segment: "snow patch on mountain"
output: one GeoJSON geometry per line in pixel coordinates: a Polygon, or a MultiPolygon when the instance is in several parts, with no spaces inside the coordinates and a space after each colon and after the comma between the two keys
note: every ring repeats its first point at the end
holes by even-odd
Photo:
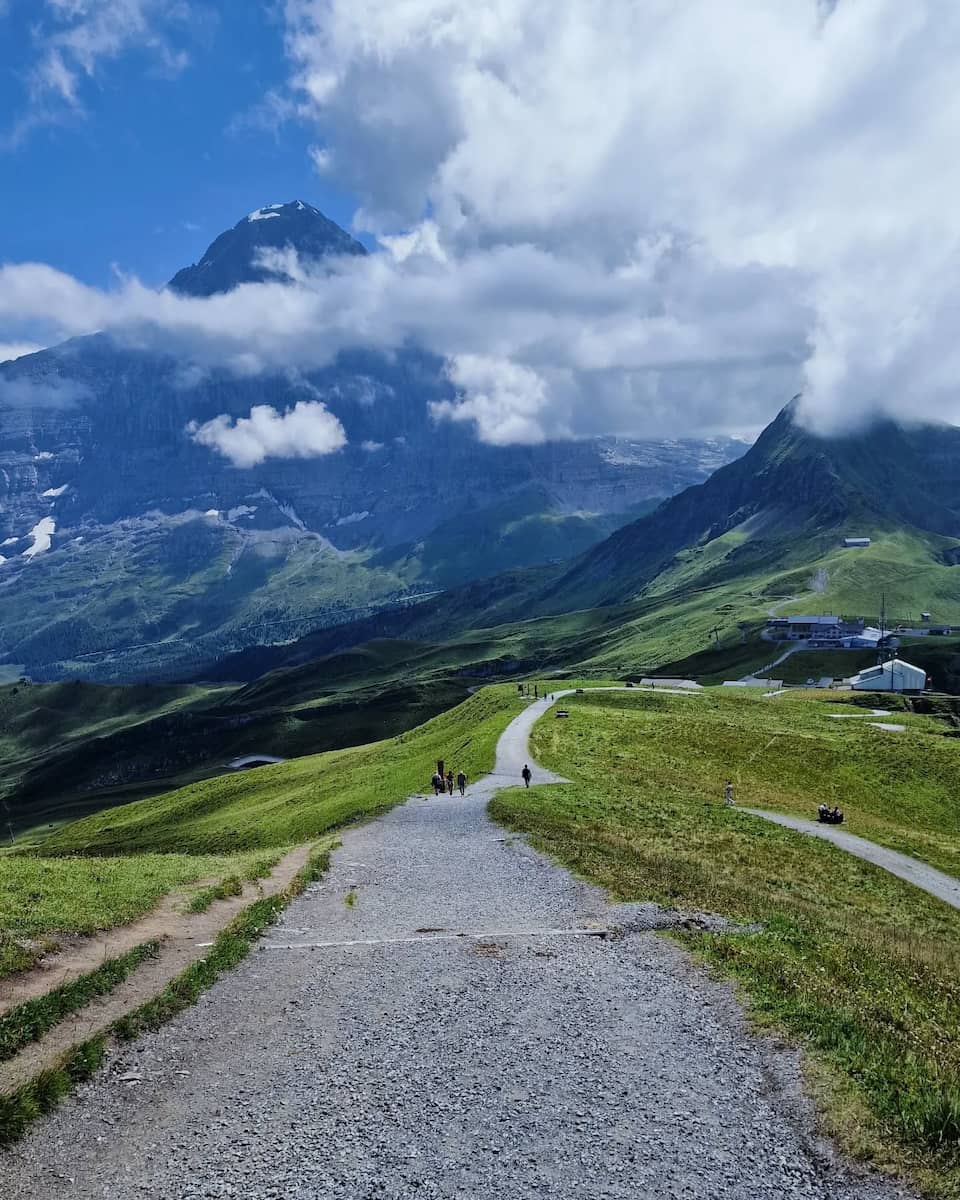
{"type": "Polygon", "coordinates": [[[278,504],[279,509],[296,527],[302,531],[306,531],[307,527],[291,505],[287,504],[278,504]]]}
{"type": "Polygon", "coordinates": [[[57,488],[48,488],[40,494],[44,498],[56,498],[62,496],[68,489],[69,485],[65,484],[57,488]]]}
{"type": "Polygon", "coordinates": [[[33,543],[21,556],[27,559],[31,560],[40,554],[44,553],[50,549],[52,542],[52,536],[56,529],[56,523],[51,517],[45,517],[33,527],[28,536],[33,537],[33,543]]]}
{"type": "Polygon", "coordinates": [[[243,504],[230,508],[227,512],[227,520],[232,522],[242,517],[252,516],[257,511],[257,507],[243,504]]]}
{"type": "Polygon", "coordinates": [[[341,517],[335,522],[336,526],[343,526],[361,522],[370,516],[369,511],[365,510],[357,512],[353,512],[345,516],[341,517]]]}

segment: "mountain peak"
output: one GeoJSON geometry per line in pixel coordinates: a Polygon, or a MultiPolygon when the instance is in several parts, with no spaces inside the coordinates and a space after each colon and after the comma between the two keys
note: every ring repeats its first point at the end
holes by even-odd
{"type": "Polygon", "coordinates": [[[262,265],[261,258],[264,251],[292,248],[303,258],[316,259],[344,255],[361,255],[367,252],[363,246],[316,208],[300,199],[288,203],[267,205],[255,210],[214,240],[198,262],[179,271],[168,284],[171,289],[186,295],[207,296],[229,291],[241,284],[275,279],[276,275],[262,265]]]}
{"type": "Polygon", "coordinates": [[[246,221],[250,222],[275,218],[280,219],[294,217],[298,214],[306,214],[306,220],[310,216],[319,217],[326,220],[322,213],[314,207],[301,200],[286,203],[266,205],[247,215],[246,221]]]}

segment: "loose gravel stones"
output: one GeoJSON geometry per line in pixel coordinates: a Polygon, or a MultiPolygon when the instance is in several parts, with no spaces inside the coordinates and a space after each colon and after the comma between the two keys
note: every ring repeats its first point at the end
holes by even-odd
{"type": "Polygon", "coordinates": [[[246,1200],[362,1200],[375,1197],[593,1198],[887,1200],[902,1194],[894,1185],[843,1163],[815,1136],[793,1059],[750,1034],[731,992],[689,961],[680,947],[647,931],[699,918],[642,905],[610,907],[598,891],[576,880],[491,823],[485,813],[493,779],[455,798],[414,798],[375,823],[348,832],[327,876],[296,901],[250,957],[190,1009],[158,1032],[112,1054],[107,1067],[0,1160],[1,1200],[242,1197],[246,1200]]]}

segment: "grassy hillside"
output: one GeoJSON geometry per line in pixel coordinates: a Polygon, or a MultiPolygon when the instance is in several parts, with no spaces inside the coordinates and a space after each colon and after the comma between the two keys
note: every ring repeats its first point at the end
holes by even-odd
{"type": "Polygon", "coordinates": [[[58,830],[43,842],[43,854],[114,854],[167,852],[228,853],[304,842],[346,822],[384,810],[415,791],[428,789],[436,759],[441,756],[455,770],[464,769],[470,779],[491,769],[497,736],[522,705],[514,686],[506,685],[482,690],[462,704],[410,732],[384,742],[301,758],[290,762],[195,783],[175,791],[99,813],[58,830]]]}
{"type": "Polygon", "coordinates": [[[345,823],[380,812],[427,788],[438,756],[473,779],[492,768],[497,737],[523,704],[512,685],[484,689],[455,708],[411,731],[389,740],[198,783],[163,795],[131,803],[65,826],[40,844],[0,855],[0,975],[27,967],[46,944],[55,944],[60,934],[86,933],[135,918],[171,889],[204,886],[237,876],[245,879],[264,872],[289,845],[313,840],[345,823]]]}
{"type": "MultiPolygon", "coordinates": [[[[951,563],[951,539],[908,529],[882,530],[857,527],[875,539],[868,550],[843,550],[834,532],[767,545],[762,555],[746,532],[734,530],[708,543],[683,549],[629,602],[540,616],[538,596],[553,587],[558,576],[535,572],[477,584],[410,609],[328,631],[296,644],[256,651],[256,669],[266,669],[273,663],[303,663],[315,655],[351,652],[372,638],[403,639],[409,672],[463,670],[476,676],[556,670],[587,674],[624,676],[665,669],[703,677],[710,683],[738,677],[770,663],[781,650],[759,642],[759,634],[772,611],[781,615],[833,611],[877,623],[884,594],[889,623],[917,621],[921,611],[931,611],[935,621],[960,624],[960,567],[951,563]]],[[[935,686],[960,691],[960,661],[952,663],[931,645],[930,658],[936,658],[935,686]]],[[[836,675],[847,675],[857,668],[840,663],[836,675]]]]}
{"type": "Polygon", "coordinates": [[[135,685],[128,687],[109,687],[75,681],[48,685],[17,682],[0,687],[0,819],[4,836],[8,833],[8,821],[15,831],[33,822],[34,807],[28,797],[34,792],[36,812],[41,816],[56,814],[64,794],[88,788],[91,778],[83,763],[93,760],[93,771],[108,769],[117,762],[113,753],[105,748],[118,745],[131,730],[149,728],[153,722],[170,726],[191,721],[196,710],[217,703],[228,691],[217,687],[135,685]]]}
{"type": "Polygon", "coordinates": [[[466,699],[469,682],[448,671],[411,667],[402,648],[385,644],[350,652],[291,671],[275,672],[250,687],[171,687],[90,685],[77,682],[47,685],[15,684],[0,690],[0,819],[18,834],[60,824],[98,810],[226,772],[229,760],[251,752],[287,758],[381,740],[418,724],[466,699]]]}
{"type": "Polygon", "coordinates": [[[463,513],[437,527],[422,542],[386,552],[373,561],[400,573],[407,582],[427,581],[438,587],[455,587],[467,580],[489,577],[515,568],[568,560],[583,553],[622,526],[657,507],[663,497],[652,499],[619,513],[572,512],[558,511],[546,489],[533,487],[478,511],[463,513]]]}
{"type": "Polygon", "coordinates": [[[845,806],[851,830],[920,855],[939,866],[960,872],[960,814],[953,785],[960,759],[960,742],[942,735],[946,727],[929,718],[907,717],[908,733],[891,735],[868,727],[864,719],[831,720],[835,706],[819,697],[770,699],[718,692],[684,698],[627,693],[572,697],[568,722],[542,721],[533,732],[537,759],[574,781],[571,786],[500,793],[491,810],[506,826],[532,834],[534,843],[624,900],[647,900],[719,913],[762,925],[757,935],[686,936],[691,949],[740,981],[758,1019],[791,1033],[812,1055],[811,1079],[826,1108],[828,1126],[853,1149],[883,1164],[910,1168],[936,1194],[957,1197],[960,1188],[960,914],[901,881],[826,844],[723,807],[723,783],[733,777],[738,802],[811,815],[821,798],[845,806]]]}
{"type": "Polygon", "coordinates": [[[229,880],[255,879],[267,873],[280,855],[277,850],[234,855],[193,855],[170,853],[113,858],[39,858],[6,854],[0,861],[0,977],[30,967],[41,954],[57,947],[60,937],[89,934],[137,919],[173,890],[182,891],[184,908],[201,892],[229,880]]]}
{"type": "MultiPolygon", "coordinates": [[[[904,429],[887,423],[838,439],[819,438],[798,424],[792,403],[768,426],[744,457],[719,469],[704,484],[686,489],[649,515],[625,527],[579,559],[534,601],[539,612],[561,612],[576,608],[627,602],[650,591],[722,584],[733,579],[805,568],[806,564],[838,553],[845,535],[892,535],[904,530],[908,538],[901,556],[893,553],[886,569],[909,568],[919,539],[948,565],[956,560],[958,519],[956,481],[960,460],[960,429],[945,426],[904,429]]],[[[904,579],[896,603],[908,602],[913,584],[904,579]]],[[[956,587],[944,597],[956,597],[956,587]]]]}

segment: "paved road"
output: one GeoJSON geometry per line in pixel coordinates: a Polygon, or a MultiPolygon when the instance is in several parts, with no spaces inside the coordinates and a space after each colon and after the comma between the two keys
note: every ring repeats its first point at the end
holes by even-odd
{"type": "Polygon", "coordinates": [[[676,921],[651,905],[610,907],[599,891],[580,882],[489,822],[485,806],[496,786],[519,781],[529,727],[549,703],[532,704],[501,739],[495,773],[457,798],[413,798],[378,821],[347,833],[327,876],[293,904],[259,949],[180,1018],[115,1055],[107,1068],[0,1161],[2,1200],[242,1197],[246,1200],[364,1200],[369,1197],[432,1197],[737,1200],[890,1200],[903,1194],[889,1183],[854,1173],[815,1138],[793,1059],[750,1034],[731,992],[694,965],[676,944],[641,931],[676,921]],[[594,936],[619,924],[626,936],[594,936]]]}
{"type": "Polygon", "coordinates": [[[849,833],[841,828],[770,811],[751,808],[738,808],[742,811],[830,842],[858,857],[872,863],[901,878],[954,907],[960,909],[960,881],[918,860],[849,833]]]}

